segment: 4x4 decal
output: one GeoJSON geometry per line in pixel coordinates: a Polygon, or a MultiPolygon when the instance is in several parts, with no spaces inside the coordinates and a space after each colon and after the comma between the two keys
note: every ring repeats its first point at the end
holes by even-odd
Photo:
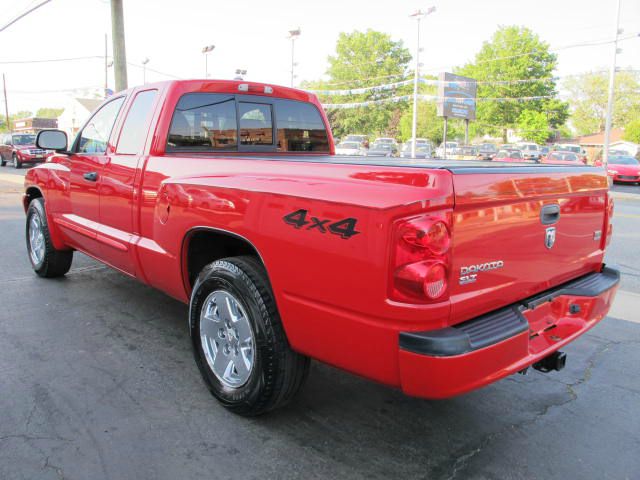
{"type": "Polygon", "coordinates": [[[361,232],[356,231],[357,218],[347,218],[331,223],[331,219],[322,219],[312,216],[308,216],[308,211],[304,209],[300,209],[289,214],[283,217],[284,222],[298,229],[305,227],[305,230],[315,230],[321,233],[331,233],[339,236],[344,239],[348,239],[361,232]]]}

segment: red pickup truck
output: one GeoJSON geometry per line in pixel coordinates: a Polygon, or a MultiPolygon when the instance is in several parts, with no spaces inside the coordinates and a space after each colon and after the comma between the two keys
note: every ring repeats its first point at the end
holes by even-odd
{"type": "Polygon", "coordinates": [[[566,357],[558,350],[595,325],[609,311],[619,280],[619,272],[603,265],[604,252],[611,236],[612,202],[604,169],[582,165],[546,165],[334,156],[333,141],[326,116],[316,97],[304,91],[258,83],[197,80],[152,84],[121,92],[106,100],[83,127],[70,147],[63,131],[40,132],[36,145],[59,152],[26,174],[24,199],[28,253],[36,274],[45,277],[63,276],[70,268],[73,251],[81,251],[190,305],[189,322],[196,361],[208,388],[225,407],[242,415],[255,415],[285,404],[304,383],[311,357],[423,398],[443,398],[465,393],[532,366],[543,371],[561,369],[566,357]]]}

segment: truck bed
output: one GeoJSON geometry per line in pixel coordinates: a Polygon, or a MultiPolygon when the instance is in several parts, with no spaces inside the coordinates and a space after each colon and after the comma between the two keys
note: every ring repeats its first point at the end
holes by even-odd
{"type": "MultiPolygon", "coordinates": [[[[231,159],[244,158],[255,160],[317,163],[374,166],[397,167],[444,169],[460,174],[469,173],[486,173],[488,168],[497,173],[507,173],[511,171],[520,173],[535,172],[577,172],[595,168],[591,166],[579,164],[575,165],[561,165],[515,162],[496,162],[476,160],[419,159],[408,159],[396,157],[371,157],[327,155],[242,155],[212,154],[217,158],[231,159]]],[[[184,152],[175,156],[186,156],[190,153],[184,152]]]]}

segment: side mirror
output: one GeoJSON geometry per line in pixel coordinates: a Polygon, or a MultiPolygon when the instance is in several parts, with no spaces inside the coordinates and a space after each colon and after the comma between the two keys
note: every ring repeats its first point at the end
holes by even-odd
{"type": "Polygon", "coordinates": [[[47,150],[53,150],[59,153],[69,153],[67,150],[67,135],[64,131],[51,129],[53,130],[43,130],[38,133],[36,139],[36,147],[47,150]]]}

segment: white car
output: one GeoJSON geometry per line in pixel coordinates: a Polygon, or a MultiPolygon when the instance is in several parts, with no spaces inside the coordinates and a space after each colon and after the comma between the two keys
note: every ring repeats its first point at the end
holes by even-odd
{"type": "MultiPolygon", "coordinates": [[[[456,151],[459,147],[459,142],[446,142],[446,149],[447,155],[453,154],[455,149],[456,151]]],[[[439,147],[436,150],[436,156],[442,158],[445,154],[444,143],[441,143],[439,147]]]]}
{"type": "Polygon", "coordinates": [[[537,144],[533,143],[523,143],[516,144],[516,148],[522,151],[523,157],[526,159],[535,160],[539,160],[541,156],[541,152],[540,148],[537,144]]]}
{"type": "Polygon", "coordinates": [[[395,139],[387,137],[381,137],[375,139],[374,144],[390,144],[395,146],[399,145],[395,139]]]}
{"type": "Polygon", "coordinates": [[[366,155],[366,150],[362,146],[360,142],[340,142],[336,147],[335,151],[336,155],[358,156],[362,156],[366,155]]]}

